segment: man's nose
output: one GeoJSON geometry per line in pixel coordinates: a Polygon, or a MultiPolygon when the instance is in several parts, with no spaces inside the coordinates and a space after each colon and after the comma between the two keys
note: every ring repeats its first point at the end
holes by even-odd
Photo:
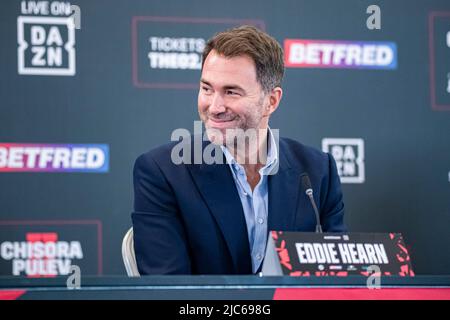
{"type": "Polygon", "coordinates": [[[221,113],[226,111],[224,100],[221,94],[217,92],[215,92],[212,98],[211,103],[209,107],[209,112],[215,114],[221,113]]]}

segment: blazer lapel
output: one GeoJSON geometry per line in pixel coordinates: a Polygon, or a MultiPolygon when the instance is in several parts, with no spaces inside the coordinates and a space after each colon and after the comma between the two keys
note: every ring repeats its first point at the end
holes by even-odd
{"type": "Polygon", "coordinates": [[[280,143],[279,150],[279,169],[277,173],[268,177],[268,184],[269,192],[268,205],[269,209],[268,214],[268,231],[295,231],[295,223],[298,206],[300,187],[300,180],[301,170],[298,168],[292,167],[288,159],[289,150],[280,143]]]}
{"type": "Polygon", "coordinates": [[[252,272],[248,235],[245,218],[242,206],[230,169],[224,159],[223,164],[213,164],[209,165],[205,164],[195,165],[188,166],[191,172],[193,179],[217,223],[224,237],[232,257],[237,274],[247,274],[252,272]]]}

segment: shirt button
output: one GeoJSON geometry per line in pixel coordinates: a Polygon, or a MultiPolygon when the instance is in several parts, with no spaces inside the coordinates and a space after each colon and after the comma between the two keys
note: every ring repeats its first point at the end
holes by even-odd
{"type": "Polygon", "coordinates": [[[258,221],[259,224],[263,224],[264,223],[264,219],[263,218],[259,218],[258,221]]]}
{"type": "Polygon", "coordinates": [[[262,259],[262,255],[258,254],[257,254],[256,258],[257,260],[261,260],[262,259]]]}

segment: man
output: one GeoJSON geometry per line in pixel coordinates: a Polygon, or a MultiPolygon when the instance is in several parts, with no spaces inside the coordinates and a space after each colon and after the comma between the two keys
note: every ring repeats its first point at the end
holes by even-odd
{"type": "Polygon", "coordinates": [[[314,211],[301,185],[301,175],[307,173],[310,177],[324,232],[345,232],[343,220],[344,208],[340,183],[334,160],[331,156],[289,139],[278,139],[268,125],[270,116],[278,107],[282,96],[281,83],[284,71],[283,52],[278,42],[264,32],[249,26],[243,26],[217,34],[207,42],[203,55],[203,61],[198,100],[198,111],[207,131],[207,141],[202,144],[203,150],[213,145],[220,147],[215,154],[226,161],[219,163],[174,163],[173,154],[174,143],[161,146],[139,157],[136,161],[134,169],[134,183],[135,199],[133,215],[134,243],[138,268],[141,274],[255,274],[261,270],[269,231],[314,231],[316,224],[314,211]],[[252,130],[258,133],[251,139],[239,139],[247,132],[252,130]]]}

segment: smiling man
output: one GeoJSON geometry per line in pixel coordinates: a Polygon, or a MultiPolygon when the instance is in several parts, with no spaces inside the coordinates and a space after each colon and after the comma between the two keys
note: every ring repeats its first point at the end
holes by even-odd
{"type": "Polygon", "coordinates": [[[162,146],[138,157],[134,167],[134,211],[132,215],[136,258],[140,274],[254,274],[260,271],[265,253],[269,231],[314,231],[316,226],[315,213],[301,185],[301,178],[304,173],[309,174],[323,230],[329,232],[345,232],[343,219],[344,207],[339,178],[333,158],[329,155],[290,139],[279,138],[275,130],[269,128],[269,117],[279,106],[283,92],[281,86],[284,71],[283,52],[278,42],[267,34],[251,26],[240,26],[217,34],[207,42],[204,52],[198,99],[198,112],[205,126],[207,139],[202,145],[203,150],[212,146],[223,161],[216,163],[174,163],[172,152],[175,142],[162,146]]]}

